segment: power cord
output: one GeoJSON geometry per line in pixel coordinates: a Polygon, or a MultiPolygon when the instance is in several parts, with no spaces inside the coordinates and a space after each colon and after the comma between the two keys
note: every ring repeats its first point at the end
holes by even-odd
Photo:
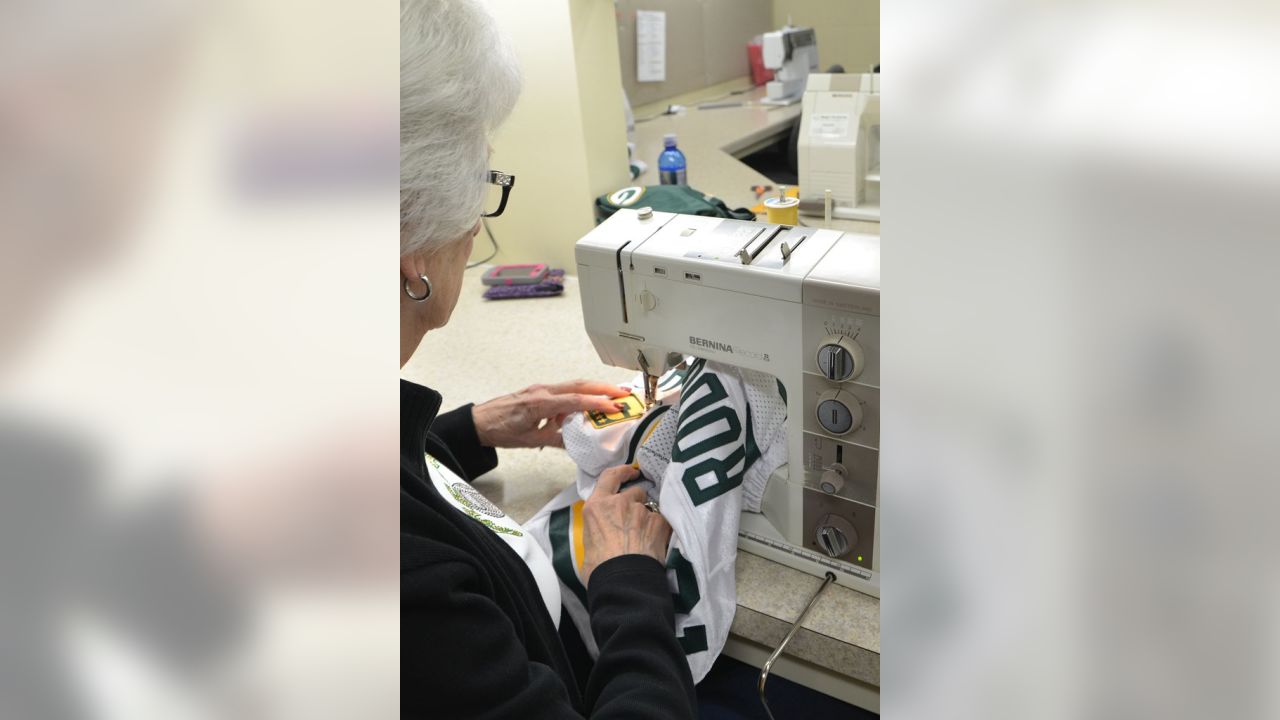
{"type": "MultiPolygon", "coordinates": [[[[648,116],[634,119],[634,122],[637,124],[651,121],[662,116],[678,114],[686,110],[686,106],[677,104],[670,104],[664,111],[648,116]]],[[[756,89],[756,86],[748,86],[748,87],[730,91],[722,95],[702,101],[700,105],[724,99],[733,96],[744,94],[756,89]]]]}
{"type": "Polygon", "coordinates": [[[487,219],[481,217],[481,222],[486,234],[492,245],[492,252],[486,257],[478,261],[466,265],[466,269],[470,269],[486,263],[493,259],[499,251],[499,246],[487,223],[487,219]]]}
{"type": "Polygon", "coordinates": [[[749,86],[744,88],[733,90],[718,96],[702,100],[697,107],[699,107],[732,97],[748,93],[756,89],[756,86],[749,86]]]}
{"type": "Polygon", "coordinates": [[[637,124],[651,121],[659,117],[678,114],[686,110],[685,105],[671,104],[662,112],[652,115],[640,118],[637,118],[633,121],[637,124]]]}

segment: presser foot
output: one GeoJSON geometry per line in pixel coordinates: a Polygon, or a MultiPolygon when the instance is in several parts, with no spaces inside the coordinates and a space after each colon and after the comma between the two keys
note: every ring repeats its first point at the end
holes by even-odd
{"type": "Polygon", "coordinates": [[[658,387],[659,377],[645,373],[645,380],[644,403],[647,410],[656,405],[659,399],[658,394],[658,387]]]}

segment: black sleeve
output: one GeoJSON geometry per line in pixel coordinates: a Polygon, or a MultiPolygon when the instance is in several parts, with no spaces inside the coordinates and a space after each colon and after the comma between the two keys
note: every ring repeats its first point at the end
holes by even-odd
{"type": "Polygon", "coordinates": [[[592,572],[588,589],[591,625],[600,653],[587,685],[586,702],[592,717],[625,717],[643,719],[695,718],[697,704],[694,684],[685,655],[675,636],[674,606],[664,566],[653,558],[642,555],[626,555],[606,561],[592,572]]]}
{"type": "Polygon", "coordinates": [[[464,718],[476,720],[504,720],[510,718],[580,718],[560,677],[549,665],[531,661],[512,621],[487,594],[484,581],[470,563],[458,561],[435,562],[406,576],[402,571],[401,642],[401,718],[464,718]],[[406,585],[413,600],[405,601],[406,585]]]}
{"type": "Polygon", "coordinates": [[[440,415],[432,422],[430,431],[445,444],[461,466],[467,480],[473,480],[496,467],[498,462],[496,449],[482,445],[478,438],[472,414],[473,404],[468,404],[440,415]]]}
{"type": "MultiPolygon", "coordinates": [[[[548,664],[531,661],[511,621],[482,589],[476,570],[466,562],[440,562],[417,571],[407,584],[424,591],[401,609],[401,676],[403,717],[500,718],[558,719],[583,717],[572,705],[562,680],[548,664]]],[[[693,685],[686,661],[674,638],[674,612],[662,565],[649,558],[626,556],[608,561],[596,569],[589,592],[597,637],[602,638],[600,658],[589,680],[588,716],[592,718],[695,718],[693,685]]]]}

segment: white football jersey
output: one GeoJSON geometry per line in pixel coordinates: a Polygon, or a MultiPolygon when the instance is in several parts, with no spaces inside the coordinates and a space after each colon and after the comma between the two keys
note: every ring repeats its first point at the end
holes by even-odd
{"type": "MultiPolygon", "coordinates": [[[[736,610],[735,562],[740,514],[743,510],[758,511],[767,480],[786,460],[786,391],[768,374],[699,359],[660,378],[661,403],[634,418],[606,420],[583,413],[568,417],[562,427],[565,447],[580,469],[576,480],[524,525],[549,556],[562,586],[561,600],[592,655],[599,655],[587,614],[585,586],[580,579],[583,560],[582,508],[602,471],[616,465],[637,464],[649,494],[674,530],[666,565],[676,611],[676,633],[688,659],[695,683],[704,677],[723,648],[736,610]]],[[[643,378],[639,376],[633,385],[642,396],[643,378]]]]}

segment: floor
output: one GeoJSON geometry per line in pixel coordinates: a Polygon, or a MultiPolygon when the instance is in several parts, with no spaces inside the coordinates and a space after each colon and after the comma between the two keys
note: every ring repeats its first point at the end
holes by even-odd
{"type": "Polygon", "coordinates": [[[786,185],[796,185],[798,180],[794,142],[795,138],[790,134],[784,134],[782,140],[740,158],[740,161],[769,178],[775,186],[786,185]]]}
{"type": "MultiPolygon", "coordinates": [[[[757,695],[759,669],[722,655],[697,688],[700,720],[769,720],[757,695]]],[[[879,716],[780,677],[771,676],[767,683],[767,695],[776,720],[828,720],[839,718],[866,720],[879,716]]]]}

